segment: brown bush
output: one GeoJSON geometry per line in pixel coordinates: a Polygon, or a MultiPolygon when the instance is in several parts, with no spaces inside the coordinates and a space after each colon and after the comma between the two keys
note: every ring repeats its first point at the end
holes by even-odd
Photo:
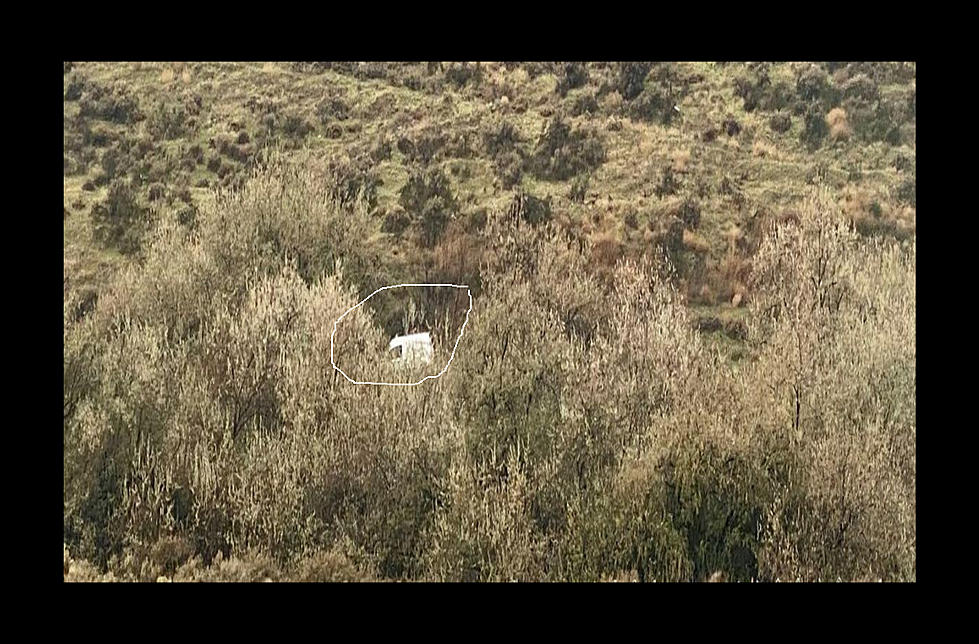
{"type": "Polygon", "coordinates": [[[826,121],[829,128],[829,137],[834,140],[847,140],[853,132],[848,122],[846,113],[844,109],[838,107],[830,110],[826,117],[826,121]]]}

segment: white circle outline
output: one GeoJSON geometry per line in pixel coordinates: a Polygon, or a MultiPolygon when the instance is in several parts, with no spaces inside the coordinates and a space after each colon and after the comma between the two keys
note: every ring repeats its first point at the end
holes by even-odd
{"type": "Polygon", "coordinates": [[[472,294],[468,285],[462,285],[438,283],[405,283],[394,285],[385,286],[376,290],[357,304],[346,311],[334,322],[331,338],[331,365],[349,382],[356,385],[401,386],[417,386],[429,379],[436,379],[442,376],[448,369],[454,357],[458,344],[462,337],[472,309],[472,294]],[[397,383],[362,381],[353,380],[341,369],[336,365],[334,355],[334,339],[338,323],[347,315],[364,304],[368,300],[381,291],[402,287],[439,287],[466,288],[469,299],[469,307],[467,311],[465,320],[458,335],[450,357],[444,368],[436,375],[430,375],[414,383],[397,383]]]}

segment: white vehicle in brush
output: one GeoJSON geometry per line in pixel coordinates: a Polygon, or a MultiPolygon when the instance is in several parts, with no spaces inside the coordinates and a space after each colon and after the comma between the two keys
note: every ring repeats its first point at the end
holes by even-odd
{"type": "Polygon", "coordinates": [[[389,351],[392,355],[392,363],[397,367],[412,368],[428,365],[432,362],[434,352],[430,333],[425,332],[401,336],[397,336],[389,342],[389,351]]]}

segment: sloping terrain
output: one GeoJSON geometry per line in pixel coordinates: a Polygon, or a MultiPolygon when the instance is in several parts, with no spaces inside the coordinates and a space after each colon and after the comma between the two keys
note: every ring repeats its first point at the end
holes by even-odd
{"type": "MultiPolygon", "coordinates": [[[[101,63],[64,63],[65,493],[66,579],[157,579],[701,580],[718,571],[731,579],[915,579],[915,65],[911,63],[101,63]],[[330,331],[337,316],[383,285],[433,282],[471,285],[475,303],[459,352],[446,376],[408,392],[346,385],[329,364],[330,331]]],[[[348,359],[355,370],[410,324],[404,303],[377,297],[351,323],[348,359]]],[[[411,303],[411,316],[442,338],[459,320],[438,319],[445,304],[431,294],[411,303]]]]}
{"type": "MultiPolygon", "coordinates": [[[[79,285],[92,284],[118,264],[118,251],[133,253],[150,222],[166,214],[192,225],[197,207],[217,188],[238,186],[268,150],[309,150],[328,170],[331,191],[344,202],[365,199],[374,222],[368,240],[382,260],[371,272],[391,281],[437,275],[478,282],[478,256],[487,244],[478,234],[487,218],[514,214],[533,224],[547,220],[590,243],[599,273],[621,258],[664,252],[673,260],[689,303],[736,319],[731,303],[747,304],[748,259],[770,220],[791,217],[812,185],[826,186],[864,234],[907,238],[915,227],[915,84],[913,63],[725,63],[488,63],[266,63],[66,63],[65,84],[65,259],[79,285]]],[[[380,283],[367,276],[352,276],[363,292],[380,283]]]]}

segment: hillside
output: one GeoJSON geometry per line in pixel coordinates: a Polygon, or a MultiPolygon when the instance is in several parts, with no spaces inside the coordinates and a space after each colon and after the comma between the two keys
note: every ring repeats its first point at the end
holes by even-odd
{"type": "MultiPolygon", "coordinates": [[[[719,570],[732,579],[914,579],[914,440],[915,64],[911,63],[64,63],[65,543],[87,578],[253,578],[501,580],[702,579],[719,570]],[[413,393],[350,389],[335,381],[328,357],[333,319],[379,287],[406,282],[467,283],[474,293],[473,323],[446,377],[413,393]]],[[[380,346],[413,323],[455,338],[460,313],[432,294],[411,304],[378,298],[354,321],[356,333],[380,346]]],[[[348,355],[366,366],[370,350],[358,344],[348,355]]]]}

